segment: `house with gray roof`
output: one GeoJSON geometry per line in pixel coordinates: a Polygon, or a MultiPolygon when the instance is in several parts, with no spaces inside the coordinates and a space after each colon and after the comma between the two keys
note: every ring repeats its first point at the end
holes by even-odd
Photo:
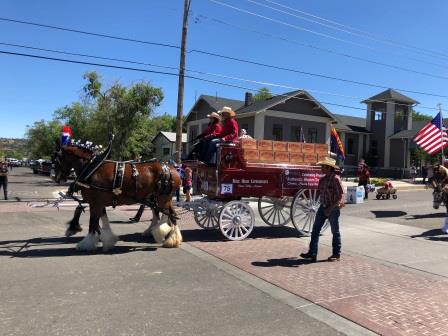
{"type": "MultiPolygon", "coordinates": [[[[154,147],[154,151],[153,155],[161,160],[167,161],[171,159],[175,159],[176,147],[175,148],[176,142],[176,132],[167,132],[161,131],[153,138],[152,143],[154,147]]],[[[183,132],[182,137],[182,152],[185,153],[186,149],[187,138],[187,134],[183,132]]]]}
{"type": "Polygon", "coordinates": [[[226,106],[232,107],[236,113],[236,118],[241,128],[246,129],[249,134],[256,139],[263,139],[283,141],[303,141],[315,143],[330,143],[330,127],[335,127],[345,148],[346,158],[343,164],[347,167],[355,167],[360,158],[367,158],[373,166],[384,168],[408,168],[410,164],[410,149],[416,147],[411,140],[427,122],[412,122],[413,107],[419,102],[392,89],[388,89],[361,102],[366,104],[366,118],[356,117],[338,114],[334,114],[305,90],[298,90],[279,95],[260,101],[253,101],[251,93],[245,93],[245,100],[238,100],[201,95],[190,110],[186,118],[186,122],[188,138],[192,139],[205,129],[208,123],[207,115],[226,106]]]}

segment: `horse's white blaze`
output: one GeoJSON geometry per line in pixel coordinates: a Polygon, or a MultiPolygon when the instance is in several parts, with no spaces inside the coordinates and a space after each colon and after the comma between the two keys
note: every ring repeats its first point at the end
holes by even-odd
{"type": "Polygon", "coordinates": [[[97,244],[99,239],[97,235],[89,233],[77,244],[77,249],[81,251],[92,251],[96,250],[97,244]]]}

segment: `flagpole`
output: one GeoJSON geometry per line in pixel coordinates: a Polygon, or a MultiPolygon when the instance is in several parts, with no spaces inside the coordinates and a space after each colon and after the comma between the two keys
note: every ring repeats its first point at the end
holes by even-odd
{"type": "Polygon", "coordinates": [[[438,104],[440,116],[441,134],[441,140],[442,144],[441,153],[442,166],[444,166],[444,160],[445,162],[444,153],[444,139],[443,134],[444,136],[443,127],[443,123],[442,110],[442,106],[440,103],[438,104]]]}

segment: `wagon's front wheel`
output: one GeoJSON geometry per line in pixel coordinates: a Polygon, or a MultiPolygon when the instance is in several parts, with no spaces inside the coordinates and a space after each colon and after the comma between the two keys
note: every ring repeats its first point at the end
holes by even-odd
{"type": "MultiPolygon", "coordinates": [[[[302,189],[297,192],[292,201],[291,210],[291,219],[294,226],[301,234],[306,235],[310,235],[315,220],[316,214],[320,206],[320,198],[317,190],[307,189],[302,189]]],[[[328,219],[323,226],[320,232],[322,232],[328,228],[329,224],[328,219]]]]}
{"type": "Polygon", "coordinates": [[[196,223],[202,228],[208,230],[216,229],[219,225],[219,215],[222,208],[222,203],[218,202],[208,201],[204,201],[197,205],[194,209],[194,218],[196,223]]]}
{"type": "Polygon", "coordinates": [[[260,216],[265,223],[269,225],[274,227],[278,227],[286,225],[290,222],[290,215],[291,197],[279,197],[281,198],[267,197],[264,196],[259,198],[258,203],[258,208],[260,216]]]}
{"type": "Polygon", "coordinates": [[[253,211],[249,204],[241,201],[231,201],[224,206],[220,214],[219,219],[219,226],[221,231],[224,236],[230,240],[236,241],[237,240],[242,240],[249,236],[252,231],[254,227],[255,221],[255,216],[253,211]]]}

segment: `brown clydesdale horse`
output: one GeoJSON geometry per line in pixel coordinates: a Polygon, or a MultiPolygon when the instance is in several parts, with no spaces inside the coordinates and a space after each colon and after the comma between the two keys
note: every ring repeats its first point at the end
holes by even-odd
{"type": "MultiPolygon", "coordinates": [[[[85,238],[77,245],[77,249],[91,251],[96,249],[99,239],[103,245],[103,250],[107,250],[113,247],[118,239],[111,230],[106,211],[106,206],[128,205],[138,203],[146,204],[153,209],[153,220],[150,227],[144,233],[153,235],[157,243],[163,243],[163,247],[178,247],[183,239],[177,224],[177,216],[172,204],[172,196],[181,183],[181,179],[174,168],[166,166],[157,161],[139,162],[125,162],[124,165],[122,185],[118,188],[113,188],[116,174],[116,161],[104,160],[86,181],[75,180],[73,187],[80,190],[84,202],[89,204],[90,214],[89,231],[85,238]],[[103,225],[100,231],[99,222],[100,217],[103,225]],[[163,213],[162,220],[159,220],[159,213],[163,213]],[[166,219],[166,223],[162,222],[166,219]]],[[[94,151],[88,147],[76,144],[72,144],[61,146],[58,141],[54,158],[56,179],[64,178],[70,174],[70,169],[74,169],[78,178],[80,177],[95,155],[94,151]]],[[[81,230],[79,229],[66,235],[73,234],[81,230]]]]}

